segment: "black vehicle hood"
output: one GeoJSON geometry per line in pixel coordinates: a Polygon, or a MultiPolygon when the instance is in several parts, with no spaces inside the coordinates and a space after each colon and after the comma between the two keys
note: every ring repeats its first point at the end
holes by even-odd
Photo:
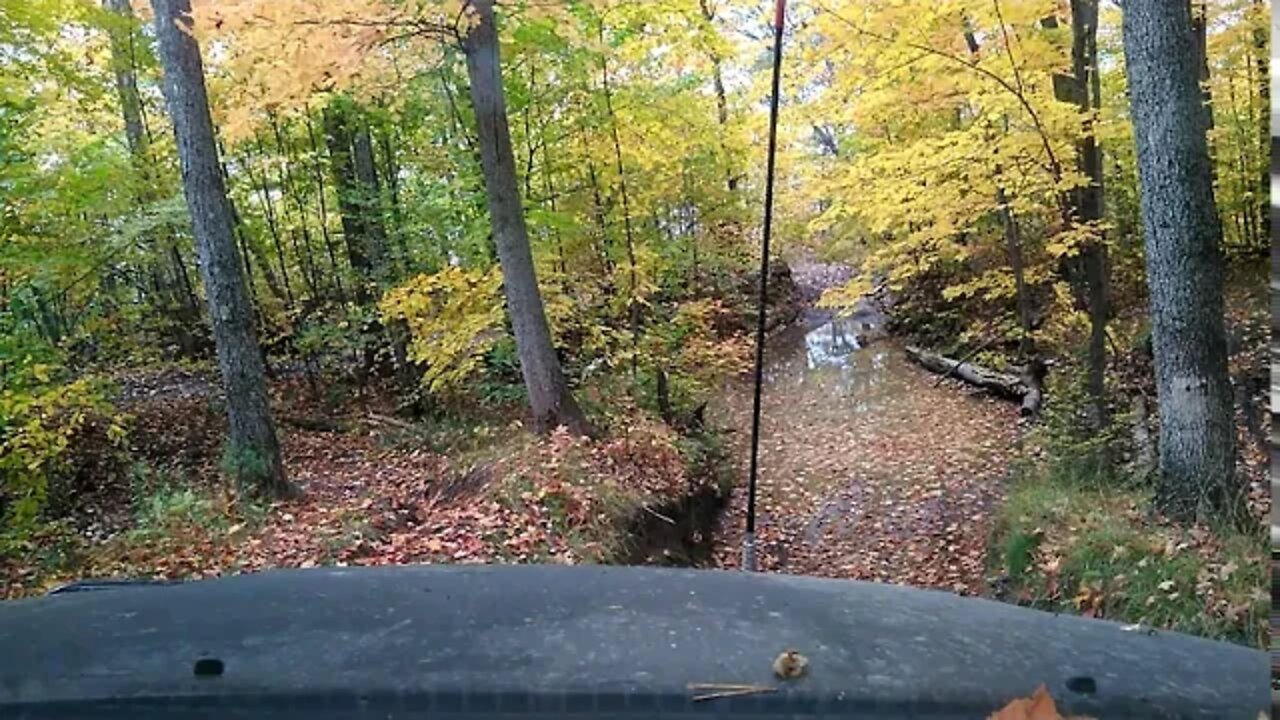
{"type": "Polygon", "coordinates": [[[401,717],[426,710],[563,714],[739,712],[752,715],[817,713],[978,718],[1045,683],[1063,711],[1100,717],[1238,717],[1253,720],[1270,705],[1268,660],[1263,652],[1197,638],[1030,610],[990,601],[882,584],[765,574],[644,568],[531,566],[418,566],[389,568],[289,570],[166,586],[110,589],[0,604],[0,714],[40,716],[43,707],[83,713],[105,698],[139,718],[146,710],[220,707],[222,716],[245,714],[244,697],[306,710],[308,715],[401,717]],[[776,693],[693,703],[690,682],[777,685],[776,693]],[[787,647],[810,658],[807,677],[785,684],[773,678],[771,663],[787,647]],[[192,667],[200,659],[221,661],[221,675],[198,678],[192,667]]]}

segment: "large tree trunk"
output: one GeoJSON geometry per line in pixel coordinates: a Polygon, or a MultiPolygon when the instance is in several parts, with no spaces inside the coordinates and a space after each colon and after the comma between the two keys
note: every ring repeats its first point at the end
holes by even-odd
{"type": "Polygon", "coordinates": [[[184,188],[204,280],[229,416],[228,463],[242,488],[271,498],[296,494],[296,489],[285,477],[277,437],[268,402],[262,359],[253,326],[252,312],[233,236],[232,218],[221,173],[204,80],[199,46],[190,31],[190,0],[153,0],[156,32],[165,77],[164,92],[174,124],[184,188]]]}
{"type": "Polygon", "coordinates": [[[563,425],[578,433],[589,432],[585,418],[569,391],[553,345],[536,277],[527,230],[518,188],[502,83],[498,40],[495,27],[492,0],[473,0],[478,19],[468,33],[464,44],[493,234],[504,279],[504,287],[522,371],[532,410],[535,428],[542,433],[563,425]]]}
{"type": "Polygon", "coordinates": [[[1160,424],[1159,450],[1161,478],[1156,499],[1164,511],[1180,519],[1194,519],[1213,513],[1243,521],[1242,496],[1235,473],[1235,430],[1223,314],[1224,267],[1220,249],[1206,135],[1207,115],[1202,108],[1189,4],[1164,0],[1127,0],[1122,28],[1136,141],[1142,218],[1144,226],[1160,424]]]}

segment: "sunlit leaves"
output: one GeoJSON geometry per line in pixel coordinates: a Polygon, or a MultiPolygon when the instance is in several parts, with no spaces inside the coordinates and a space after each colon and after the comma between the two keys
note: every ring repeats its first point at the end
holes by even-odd
{"type": "Polygon", "coordinates": [[[236,140],[247,136],[269,111],[295,111],[316,94],[349,90],[370,97],[393,89],[404,69],[428,67],[440,61],[441,43],[459,38],[468,22],[461,0],[418,0],[394,3],[386,0],[234,0],[230,2],[196,2],[194,9],[197,35],[205,42],[215,101],[226,137],[236,140]],[[410,52],[397,53],[402,45],[410,52]]]}
{"type": "MultiPolygon", "coordinates": [[[[804,38],[804,62],[820,65],[836,57],[840,70],[823,75],[814,100],[805,107],[816,124],[847,128],[849,157],[823,160],[820,173],[807,185],[805,194],[818,200],[815,227],[851,229],[863,238],[856,258],[869,278],[883,278],[895,291],[924,276],[943,279],[942,299],[977,298],[1013,310],[1014,282],[1008,263],[1008,222],[1023,228],[1019,242],[1027,278],[1047,277],[1059,259],[1070,256],[1099,235],[1100,228],[1071,224],[1064,215],[1069,195],[1088,182],[1075,169],[1075,144],[1088,126],[1079,109],[1054,97],[1053,76],[1070,68],[1070,22],[1045,23],[1059,9],[1055,2],[875,0],[875,2],[825,2],[804,38]]],[[[826,304],[854,303],[870,281],[861,281],[826,296],[826,304]]]]}

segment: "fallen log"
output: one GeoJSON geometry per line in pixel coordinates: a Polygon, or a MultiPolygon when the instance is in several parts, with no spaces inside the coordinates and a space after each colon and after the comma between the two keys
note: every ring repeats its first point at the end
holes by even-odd
{"type": "Polygon", "coordinates": [[[910,359],[928,370],[948,376],[953,376],[1004,399],[1021,403],[1020,413],[1025,417],[1037,414],[1043,399],[1043,393],[1035,373],[1025,373],[1023,377],[1001,373],[964,361],[956,360],[912,346],[906,346],[905,351],[910,359]]]}
{"type": "Polygon", "coordinates": [[[1021,380],[1023,385],[1027,390],[1021,401],[1020,413],[1021,417],[1032,417],[1037,415],[1043,402],[1043,383],[1048,371],[1048,365],[1044,362],[1037,358],[1033,358],[1021,369],[1021,380]]]}

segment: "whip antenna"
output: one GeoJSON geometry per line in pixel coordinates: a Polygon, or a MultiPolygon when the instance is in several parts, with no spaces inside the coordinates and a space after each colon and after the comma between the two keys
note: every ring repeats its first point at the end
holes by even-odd
{"type": "Polygon", "coordinates": [[[762,251],[760,272],[754,377],[754,391],[747,513],[742,566],[745,571],[756,571],[755,533],[756,503],[765,333],[767,306],[768,278],[777,142],[777,128],[779,112],[782,52],[784,33],[786,0],[775,0],[773,67],[765,201],[762,251]]]}

